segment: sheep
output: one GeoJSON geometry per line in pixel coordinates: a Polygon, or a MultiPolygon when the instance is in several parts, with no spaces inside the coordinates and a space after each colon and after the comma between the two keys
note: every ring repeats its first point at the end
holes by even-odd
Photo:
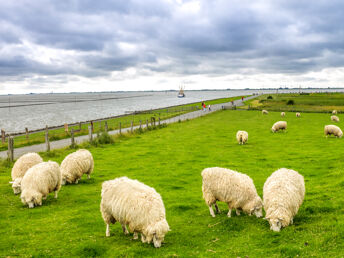
{"type": "Polygon", "coordinates": [[[274,124],[271,129],[272,132],[276,132],[280,130],[286,130],[287,128],[287,122],[285,121],[279,121],[275,123],[274,124]]]}
{"type": "Polygon", "coordinates": [[[138,239],[138,233],[141,233],[141,241],[149,243],[153,242],[154,246],[158,248],[164,240],[165,235],[169,230],[169,226],[166,220],[165,213],[165,208],[161,196],[152,188],[136,180],[133,180],[126,177],[122,177],[103,182],[102,186],[100,210],[105,223],[106,223],[106,237],[110,236],[110,232],[109,227],[110,223],[114,224],[117,220],[122,226],[123,231],[126,235],[129,233],[126,227],[127,224],[131,232],[134,232],[134,239],[138,239]]]}
{"type": "Polygon", "coordinates": [[[262,110],[262,114],[264,115],[265,113],[267,116],[268,112],[267,110],[262,110]]]}
{"type": "Polygon", "coordinates": [[[302,203],[304,199],[305,193],[305,188],[304,179],[302,175],[295,171],[290,169],[282,168],[274,172],[266,181],[263,188],[263,203],[266,214],[265,219],[269,222],[271,230],[279,232],[281,228],[293,223],[293,219],[302,203]]]}
{"type": "Polygon", "coordinates": [[[70,154],[62,161],[61,166],[62,181],[62,185],[65,185],[66,183],[73,184],[73,183],[77,184],[79,180],[82,176],[83,174],[87,174],[87,178],[90,179],[90,175],[93,171],[94,167],[94,161],[92,155],[89,151],[84,149],[80,149],[80,150],[70,154]]]}
{"type": "Polygon", "coordinates": [[[333,110],[332,113],[334,115],[338,114],[337,113],[337,110],[333,110]]]}
{"type": "Polygon", "coordinates": [[[324,133],[326,136],[327,137],[332,134],[337,137],[340,138],[343,136],[343,132],[342,131],[338,126],[334,125],[326,125],[324,128],[324,133]]]}
{"type": "Polygon", "coordinates": [[[236,208],[236,214],[239,215],[241,210],[250,215],[254,214],[258,217],[262,217],[262,200],[258,195],[252,179],[247,175],[224,168],[214,167],[204,169],[201,174],[203,179],[202,182],[202,190],[205,203],[208,205],[211,216],[215,218],[215,215],[212,207],[213,203],[217,212],[220,212],[216,202],[219,201],[227,203],[229,210],[226,216],[231,217],[231,210],[236,208]]]}
{"type": "Polygon", "coordinates": [[[12,184],[12,186],[14,194],[19,194],[21,191],[21,182],[23,177],[27,171],[28,169],[37,164],[43,162],[43,159],[36,153],[28,153],[26,154],[21,156],[15,163],[12,169],[11,174],[12,181],[8,183],[12,184]]]}
{"type": "Polygon", "coordinates": [[[281,112],[281,117],[284,117],[285,116],[285,112],[281,112]]]}
{"type": "Polygon", "coordinates": [[[331,115],[331,120],[337,122],[339,122],[340,121],[338,116],[333,115],[332,117],[331,115]]]}
{"type": "Polygon", "coordinates": [[[61,187],[61,172],[58,163],[52,161],[48,161],[37,164],[29,169],[24,176],[21,183],[21,187],[22,191],[21,196],[21,200],[24,205],[28,205],[29,208],[34,208],[34,206],[42,206],[42,198],[45,199],[50,192],[55,192],[55,198],[59,197],[58,196],[58,192],[61,187]]]}
{"type": "Polygon", "coordinates": [[[239,144],[245,144],[247,142],[248,138],[248,133],[245,131],[238,131],[236,135],[236,138],[239,144]]]}
{"type": "Polygon", "coordinates": [[[301,117],[301,115],[298,111],[296,114],[296,117],[301,117]]]}

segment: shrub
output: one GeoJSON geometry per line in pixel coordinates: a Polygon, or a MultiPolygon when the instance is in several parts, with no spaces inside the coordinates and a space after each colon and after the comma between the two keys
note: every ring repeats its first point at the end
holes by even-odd
{"type": "Polygon", "coordinates": [[[294,105],[294,103],[295,105],[294,100],[288,100],[287,103],[287,105],[294,105]]]}
{"type": "Polygon", "coordinates": [[[268,99],[272,99],[274,98],[270,95],[266,98],[268,99]]]}
{"type": "Polygon", "coordinates": [[[102,144],[110,144],[114,142],[113,138],[106,132],[102,132],[99,134],[98,132],[97,137],[96,139],[97,143],[102,144]]]}

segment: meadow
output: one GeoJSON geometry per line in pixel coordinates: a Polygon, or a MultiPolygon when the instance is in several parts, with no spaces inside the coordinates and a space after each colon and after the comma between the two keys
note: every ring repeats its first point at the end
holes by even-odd
{"type": "MultiPolygon", "coordinates": [[[[225,110],[192,120],[168,125],[164,128],[115,138],[114,144],[97,145],[99,147],[85,146],[92,152],[95,162],[95,169],[89,181],[85,177],[76,185],[63,186],[56,200],[52,193],[40,208],[29,209],[21,204],[19,196],[14,195],[9,184],[11,165],[3,161],[0,167],[0,257],[12,256],[41,257],[94,257],[98,256],[109,257],[262,257],[344,257],[344,250],[344,155],[343,140],[332,137],[326,138],[323,132],[324,125],[331,124],[330,114],[320,113],[303,113],[301,118],[296,118],[294,113],[287,112],[286,117],[281,118],[279,112],[271,112],[263,116],[260,111],[251,111],[225,110]],[[279,168],[284,167],[296,170],[305,177],[306,193],[304,202],[294,220],[294,224],[277,232],[270,231],[268,222],[260,218],[246,215],[236,216],[233,210],[231,219],[226,216],[228,208],[224,203],[218,203],[222,212],[212,219],[202,197],[201,187],[202,183],[201,172],[205,167],[225,167],[247,174],[252,178],[261,197],[264,182],[270,174],[279,168]],[[110,226],[111,236],[105,238],[105,226],[99,210],[101,186],[101,182],[121,176],[128,176],[155,188],[161,195],[165,204],[167,220],[172,231],[166,235],[164,244],[159,249],[132,239],[132,234],[128,236],[123,234],[120,224],[110,226]],[[270,130],[273,123],[283,119],[288,122],[288,131],[273,134],[270,130]],[[246,130],[249,134],[248,144],[238,145],[234,136],[238,130],[246,130]]],[[[61,162],[66,155],[75,150],[66,149],[41,154],[45,161],[50,160],[61,162]]],[[[342,120],[338,125],[344,129],[342,120]]]]}

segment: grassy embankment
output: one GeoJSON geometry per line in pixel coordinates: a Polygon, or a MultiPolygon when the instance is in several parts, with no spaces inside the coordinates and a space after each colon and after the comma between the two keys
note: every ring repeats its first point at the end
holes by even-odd
{"type": "Polygon", "coordinates": [[[268,94],[262,95],[252,100],[245,101],[246,104],[245,109],[258,109],[260,110],[265,109],[271,111],[279,111],[318,112],[332,112],[334,109],[340,112],[344,112],[344,93],[308,93],[298,94],[292,93],[294,94],[268,94]]]}
{"type": "MultiPolygon", "coordinates": [[[[0,256],[83,256],[101,256],[108,257],[129,256],[184,257],[188,256],[215,257],[276,257],[280,256],[323,257],[342,257],[344,253],[344,179],[343,175],[344,161],[343,139],[323,136],[323,125],[330,123],[329,114],[306,113],[297,119],[293,113],[287,113],[285,119],[289,125],[287,133],[272,134],[270,130],[273,123],[281,119],[279,113],[273,112],[264,117],[259,111],[228,111],[219,112],[193,120],[170,125],[166,128],[116,139],[114,144],[88,148],[94,156],[95,170],[90,181],[84,178],[76,185],[63,186],[56,201],[52,193],[40,208],[28,209],[22,205],[18,196],[14,196],[8,181],[10,180],[10,167],[0,166],[0,204],[1,208],[0,231],[0,256]],[[268,221],[245,215],[237,216],[232,211],[232,218],[226,217],[227,207],[223,203],[219,204],[222,213],[212,218],[202,198],[200,173],[204,168],[213,166],[227,167],[248,174],[254,181],[259,195],[262,196],[263,183],[271,173],[281,167],[286,167],[298,171],[305,177],[306,189],[305,200],[294,220],[294,224],[277,233],[270,231],[268,221]],[[167,218],[172,231],[167,234],[165,239],[166,243],[159,249],[124,235],[119,224],[111,225],[111,237],[105,238],[105,226],[99,210],[101,186],[101,182],[121,176],[126,176],[137,179],[153,187],[161,194],[166,208],[167,218]],[[242,146],[237,144],[235,137],[237,130],[246,130],[249,134],[248,144],[242,146]]],[[[61,162],[65,156],[74,150],[66,149],[43,154],[44,160],[53,160],[61,162]]]]}
{"type": "MultiPolygon", "coordinates": [[[[119,129],[119,124],[121,121],[121,127],[126,128],[131,126],[132,120],[134,125],[139,125],[140,119],[144,125],[148,119],[149,123],[152,116],[158,121],[159,115],[161,120],[164,120],[170,118],[196,110],[189,107],[195,107],[200,108],[202,102],[189,104],[173,107],[154,110],[149,113],[134,114],[122,116],[107,120],[109,130],[114,130],[119,129]]],[[[80,132],[78,125],[69,127],[69,133],[65,132],[64,128],[55,129],[49,130],[49,139],[52,141],[68,138],[70,137],[70,130],[73,128],[75,132],[74,135],[77,136],[84,135],[88,134],[88,126],[91,124],[82,124],[80,132]]],[[[15,148],[32,145],[43,143],[45,142],[45,132],[36,132],[30,134],[28,140],[25,135],[17,136],[14,139],[14,146],[15,148]]],[[[229,102],[233,100],[241,99],[241,95],[237,97],[225,98],[206,101],[204,102],[208,105],[212,105],[216,104],[229,102]]],[[[94,122],[94,132],[98,132],[104,130],[105,120],[100,122],[94,122]]],[[[3,145],[0,141],[0,151],[7,150],[7,141],[3,145]]]]}

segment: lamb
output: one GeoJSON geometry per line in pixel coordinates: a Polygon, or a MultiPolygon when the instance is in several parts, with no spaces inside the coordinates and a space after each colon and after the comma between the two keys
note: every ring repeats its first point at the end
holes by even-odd
{"type": "Polygon", "coordinates": [[[301,115],[298,111],[296,114],[296,117],[301,117],[301,115]]]}
{"type": "Polygon", "coordinates": [[[15,194],[19,194],[21,191],[21,181],[28,169],[39,163],[43,162],[43,159],[36,153],[27,153],[19,158],[15,163],[12,169],[11,174],[12,181],[9,183],[13,185],[12,186],[14,193],[15,194]]]}
{"type": "Polygon", "coordinates": [[[340,121],[338,116],[333,115],[332,117],[331,115],[331,120],[337,122],[339,122],[340,121]]]}
{"type": "Polygon", "coordinates": [[[73,183],[77,184],[79,180],[84,175],[82,174],[87,174],[87,178],[90,179],[90,175],[93,171],[94,167],[94,162],[92,154],[87,150],[83,149],[82,149],[70,154],[62,161],[61,165],[62,181],[62,185],[65,185],[66,183],[73,184],[73,183]]]}
{"type": "Polygon", "coordinates": [[[138,239],[138,233],[141,233],[141,241],[149,243],[153,242],[155,247],[158,248],[164,240],[165,235],[169,230],[169,226],[166,220],[165,213],[165,208],[161,196],[152,188],[136,180],[133,180],[126,177],[122,177],[103,182],[102,187],[100,210],[105,223],[106,223],[106,237],[110,236],[110,232],[109,227],[110,223],[114,224],[117,220],[122,226],[123,231],[126,235],[129,233],[126,227],[127,224],[131,232],[134,232],[134,239],[138,239]]]}
{"type": "Polygon", "coordinates": [[[305,191],[304,177],[295,171],[290,169],[282,168],[273,173],[266,181],[263,188],[263,200],[264,208],[266,212],[266,218],[269,222],[271,230],[279,232],[282,227],[286,227],[290,224],[293,224],[293,219],[302,203],[304,199],[305,191]]]}
{"type": "Polygon", "coordinates": [[[258,195],[252,179],[247,175],[224,168],[214,167],[204,169],[201,174],[203,179],[202,186],[203,197],[209,208],[210,213],[213,218],[215,215],[212,207],[213,203],[217,212],[220,212],[216,202],[219,201],[227,203],[229,210],[226,216],[231,217],[231,210],[236,208],[236,214],[239,215],[241,210],[250,215],[254,214],[258,217],[262,217],[262,200],[258,195]]]}
{"type": "Polygon", "coordinates": [[[267,116],[268,112],[267,110],[262,110],[262,114],[264,115],[265,113],[267,116]]]}
{"type": "Polygon", "coordinates": [[[327,137],[332,134],[337,137],[340,138],[343,136],[343,132],[342,131],[338,126],[334,125],[326,125],[324,128],[324,133],[326,136],[327,137]]]}
{"type": "Polygon", "coordinates": [[[274,124],[271,129],[272,132],[276,132],[280,130],[286,130],[287,128],[287,122],[285,121],[279,121],[275,123],[274,124]]]}
{"type": "Polygon", "coordinates": [[[285,116],[285,112],[281,112],[281,117],[284,117],[285,116]]]}
{"type": "Polygon", "coordinates": [[[245,131],[238,131],[236,135],[236,138],[239,144],[245,144],[247,142],[248,138],[248,133],[245,131]]]}
{"type": "Polygon", "coordinates": [[[55,162],[50,161],[48,162],[44,162],[37,164],[29,169],[24,176],[21,183],[21,187],[22,191],[21,196],[21,200],[24,205],[28,205],[29,208],[34,208],[34,206],[42,206],[42,198],[45,199],[49,193],[55,191],[55,198],[57,198],[59,189],[61,188],[61,173],[59,165],[55,162]]]}
{"type": "Polygon", "coordinates": [[[338,114],[337,113],[337,110],[333,110],[332,113],[334,115],[338,114]]]}

